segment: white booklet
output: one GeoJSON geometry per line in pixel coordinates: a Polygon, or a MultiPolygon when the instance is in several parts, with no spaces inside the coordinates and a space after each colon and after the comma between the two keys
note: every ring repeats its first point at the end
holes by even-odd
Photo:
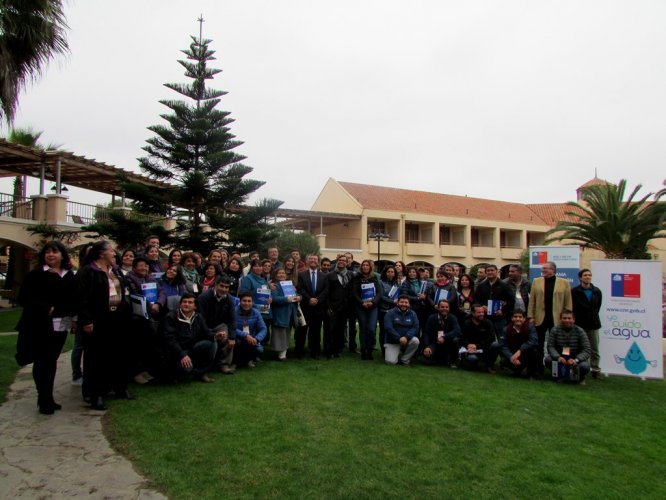
{"type": "Polygon", "coordinates": [[[130,299],[131,304],[133,313],[135,315],[144,317],[145,319],[149,319],[149,316],[147,308],[147,300],[143,295],[131,294],[130,299]]]}

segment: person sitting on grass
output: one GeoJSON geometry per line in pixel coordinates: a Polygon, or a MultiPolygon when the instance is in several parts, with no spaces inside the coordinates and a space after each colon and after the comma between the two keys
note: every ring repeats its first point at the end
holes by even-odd
{"type": "Polygon", "coordinates": [[[422,352],[428,364],[443,364],[447,366],[455,368],[455,361],[457,357],[458,344],[457,341],[461,332],[457,319],[453,314],[449,314],[450,306],[447,299],[441,299],[437,305],[437,312],[429,317],[426,323],[425,330],[425,338],[426,346],[422,352]]]}
{"type": "Polygon", "coordinates": [[[261,314],[253,306],[252,294],[249,292],[241,292],[239,296],[240,303],[236,307],[236,344],[234,350],[234,363],[239,367],[245,367],[254,368],[259,357],[263,350],[262,342],[265,338],[267,334],[267,329],[261,314]]]}
{"type": "Polygon", "coordinates": [[[485,312],[483,306],[479,304],[473,304],[471,318],[465,321],[463,325],[459,352],[463,367],[476,368],[482,359],[486,369],[491,374],[495,374],[494,364],[497,357],[497,344],[494,343],[495,333],[495,328],[490,320],[484,317],[485,312]]]}
{"type": "Polygon", "coordinates": [[[168,313],[164,319],[163,336],[169,353],[170,363],[178,373],[192,373],[195,379],[205,383],[210,383],[214,380],[207,374],[212,368],[217,348],[216,337],[207,326],[204,320],[195,310],[195,298],[193,294],[185,293],[180,300],[179,309],[168,313]]]}
{"type": "Polygon", "coordinates": [[[410,297],[406,294],[400,294],[396,307],[388,311],[384,319],[384,328],[386,336],[385,353],[385,363],[394,365],[398,363],[408,366],[417,350],[419,345],[418,335],[419,331],[419,324],[417,314],[410,308],[410,297]],[[404,349],[404,354],[400,354],[404,349]]]}
{"type": "Polygon", "coordinates": [[[511,322],[501,333],[498,345],[500,356],[500,365],[511,370],[514,376],[519,376],[525,369],[528,377],[532,378],[536,375],[537,367],[539,362],[537,358],[538,336],[535,327],[526,321],[526,312],[521,309],[517,309],[512,312],[511,322]]]}
{"type": "Polygon", "coordinates": [[[560,324],[550,330],[547,345],[548,354],[544,360],[546,367],[551,367],[554,361],[558,363],[557,372],[553,368],[553,374],[557,373],[556,379],[560,379],[561,368],[568,368],[570,380],[584,384],[585,377],[590,371],[589,359],[592,353],[588,337],[583,329],[574,324],[574,315],[571,310],[565,309],[560,313],[560,324]]]}

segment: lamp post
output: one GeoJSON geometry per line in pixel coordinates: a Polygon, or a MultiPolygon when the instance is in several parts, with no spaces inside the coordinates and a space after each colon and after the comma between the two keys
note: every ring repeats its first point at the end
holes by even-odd
{"type": "Polygon", "coordinates": [[[389,240],[389,234],[383,232],[379,230],[375,230],[373,233],[369,234],[368,237],[377,241],[377,266],[379,266],[379,262],[381,259],[381,241],[389,240]]]}

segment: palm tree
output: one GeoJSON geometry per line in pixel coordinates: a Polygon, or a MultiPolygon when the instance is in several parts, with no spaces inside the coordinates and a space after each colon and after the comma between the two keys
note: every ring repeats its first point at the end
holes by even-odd
{"type": "MultiPolygon", "coordinates": [[[[31,128],[13,128],[7,138],[8,142],[16,143],[24,146],[33,147],[37,147],[39,139],[44,131],[35,131],[31,128]]],[[[16,176],[14,180],[14,197],[15,201],[26,197],[26,176],[16,176]]]]}
{"type": "Polygon", "coordinates": [[[47,63],[57,55],[67,53],[69,49],[65,34],[68,27],[65,20],[61,0],[0,0],[0,107],[8,124],[13,121],[17,106],[19,92],[30,81],[38,77],[47,63]]]}
{"type": "MultiPolygon", "coordinates": [[[[29,127],[27,128],[13,128],[10,132],[7,138],[7,141],[21,145],[47,151],[59,149],[63,145],[51,143],[44,145],[40,144],[39,140],[44,131],[36,131],[29,127]]],[[[17,176],[14,181],[14,196],[24,198],[26,195],[26,176],[17,176]]]]}
{"type": "MultiPolygon", "coordinates": [[[[38,141],[44,131],[35,131],[31,128],[13,128],[6,139],[10,142],[30,147],[38,147],[38,141]]],[[[26,176],[16,176],[14,182],[14,196],[16,201],[26,196],[26,176]]]]}
{"type": "Polygon", "coordinates": [[[566,213],[568,219],[559,221],[557,225],[547,233],[547,243],[564,240],[570,240],[584,247],[602,251],[608,259],[649,259],[648,243],[651,239],[666,237],[666,204],[660,200],[666,196],[666,188],[654,194],[650,193],[639,199],[635,199],[642,186],[638,184],[624,202],[627,181],[623,179],[616,185],[612,184],[594,185],[584,188],[581,202],[570,202],[566,204],[571,208],[566,213]]]}

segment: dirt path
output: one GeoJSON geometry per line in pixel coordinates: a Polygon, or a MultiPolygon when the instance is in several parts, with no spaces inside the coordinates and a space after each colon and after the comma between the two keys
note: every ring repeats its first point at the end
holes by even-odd
{"type": "Polygon", "coordinates": [[[59,359],[55,398],[64,408],[50,416],[42,415],[37,411],[35,390],[31,374],[31,366],[22,369],[11,387],[7,402],[0,406],[0,498],[38,498],[42,499],[79,497],[113,499],[165,499],[163,495],[148,488],[147,481],[136,472],[129,461],[112,450],[102,431],[101,418],[104,413],[90,410],[81,399],[80,387],[71,386],[69,355],[64,353],[59,359]]]}

